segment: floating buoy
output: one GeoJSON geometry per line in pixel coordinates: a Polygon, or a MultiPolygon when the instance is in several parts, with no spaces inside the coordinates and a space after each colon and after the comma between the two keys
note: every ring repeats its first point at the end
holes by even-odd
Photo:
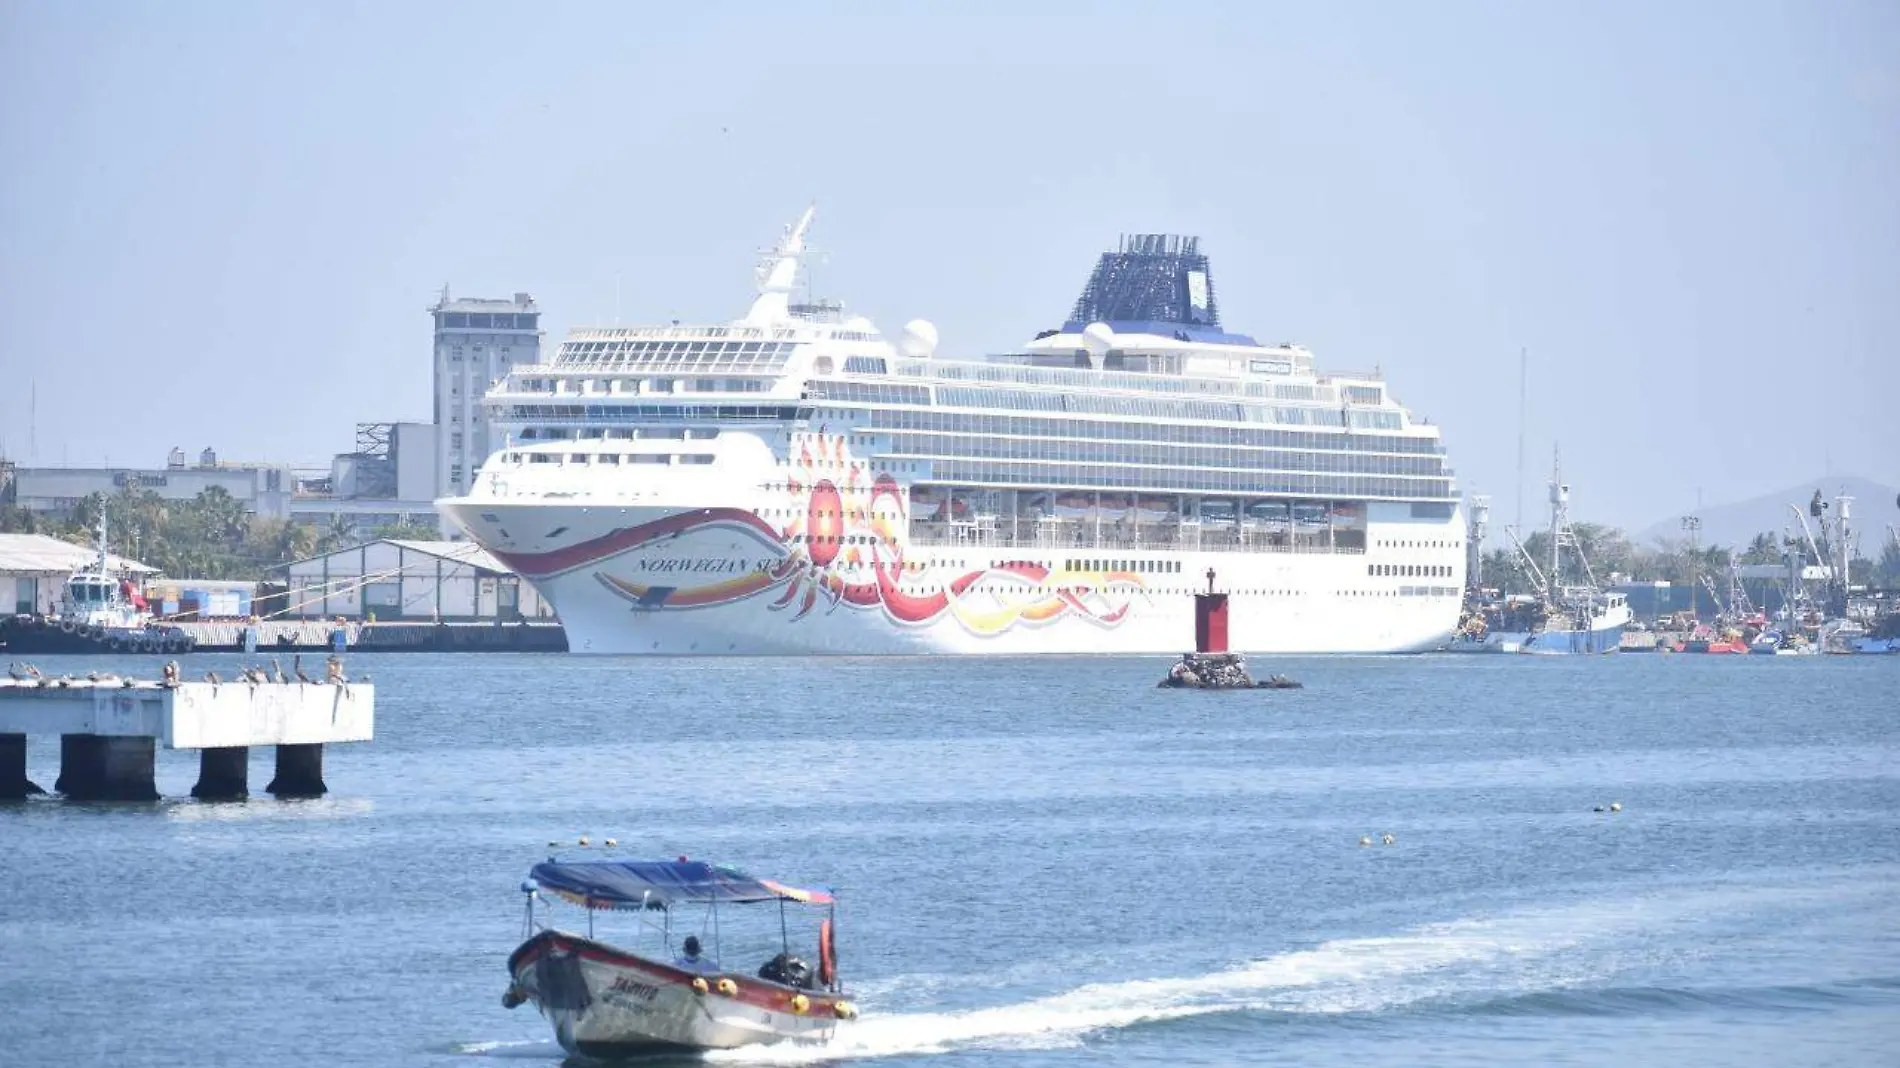
{"type": "Polygon", "coordinates": [[[605,838],[602,844],[607,847],[617,847],[618,843],[616,838],[605,838]]]}
{"type": "Polygon", "coordinates": [[[833,1005],[835,1015],[840,1019],[850,1020],[856,1018],[858,1013],[854,1004],[848,1001],[840,1000],[833,1005]]]}
{"type": "Polygon", "coordinates": [[[1390,846],[1394,844],[1395,840],[1394,835],[1387,833],[1382,836],[1382,843],[1387,846],[1390,846]]]}
{"type": "Polygon", "coordinates": [[[1607,810],[1601,805],[1593,806],[1592,811],[1596,813],[1602,813],[1607,810]]]}
{"type": "Polygon", "coordinates": [[[695,993],[699,995],[704,995],[708,993],[710,989],[709,985],[704,977],[695,977],[692,981],[691,986],[695,993]]]}
{"type": "Polygon", "coordinates": [[[548,842],[548,848],[557,848],[561,844],[557,841],[552,840],[548,842]]]}
{"type": "Polygon", "coordinates": [[[1359,845],[1363,847],[1368,847],[1372,845],[1372,839],[1368,836],[1361,836],[1358,842],[1359,845]]]}
{"type": "Polygon", "coordinates": [[[578,838],[577,843],[580,846],[585,847],[590,844],[590,838],[584,835],[578,838]]]}
{"type": "Polygon", "coordinates": [[[717,981],[716,988],[720,994],[728,997],[733,996],[737,993],[737,987],[735,982],[729,977],[722,977],[717,981]]]}
{"type": "Polygon", "coordinates": [[[791,1010],[794,1014],[803,1015],[809,1010],[810,1002],[808,997],[801,993],[793,996],[790,1002],[790,1006],[791,1010]]]}
{"type": "Polygon", "coordinates": [[[1611,812],[1619,812],[1623,810],[1620,802],[1612,802],[1609,808],[1611,812]]]}

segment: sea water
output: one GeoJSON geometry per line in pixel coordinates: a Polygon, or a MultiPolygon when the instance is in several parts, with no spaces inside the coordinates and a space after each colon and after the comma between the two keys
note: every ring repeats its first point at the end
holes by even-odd
{"type": "MultiPolygon", "coordinates": [[[[195,757],[161,752],[157,805],[87,805],[44,798],[0,809],[0,1066],[330,1066],[464,1068],[560,1060],[543,1019],[499,1004],[523,920],[519,883],[537,859],[595,854],[613,836],[622,855],[705,858],[838,892],[841,973],[863,1013],[828,1048],[734,1051],[716,1062],[912,1065],[1900,1064],[1900,658],[1602,657],[1257,658],[1254,667],[1303,679],[1306,690],[1215,693],[1156,690],[1166,659],[598,659],[549,656],[389,655],[348,659],[377,683],[377,740],[328,751],[328,798],[282,803],[263,795],[271,753],[254,751],[249,803],[190,802],[195,757]]],[[[728,910],[726,964],[750,970],[762,949],[739,932],[756,919],[777,938],[777,918],[728,910]]],[[[45,658],[49,674],[111,666],[157,675],[157,661],[45,658]]],[[[57,743],[34,738],[28,771],[43,786],[57,777],[57,743]]],[[[241,657],[201,656],[185,672],[234,674],[241,657]]]]}

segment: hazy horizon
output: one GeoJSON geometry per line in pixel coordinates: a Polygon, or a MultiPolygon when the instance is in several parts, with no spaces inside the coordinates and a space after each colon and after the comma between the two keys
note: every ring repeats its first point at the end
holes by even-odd
{"type": "Polygon", "coordinates": [[[0,3],[0,148],[0,270],[16,328],[0,348],[0,454],[25,462],[161,466],[169,448],[314,465],[352,447],[354,423],[430,417],[430,304],[443,283],[465,297],[534,293],[552,346],[575,325],[622,321],[724,321],[745,311],[756,250],[816,198],[814,288],[895,333],[908,318],[933,320],[947,355],[1009,350],[1065,318],[1096,256],[1126,231],[1201,235],[1229,330],[1312,347],[1323,368],[1382,368],[1399,399],[1442,426],[1463,489],[1491,495],[1498,523],[1516,517],[1519,351],[1529,352],[1524,519],[1535,523],[1553,443],[1561,442],[1576,516],[1628,527],[1830,476],[1900,485],[1900,301],[1900,6],[1443,4],[1419,9],[1104,5],[1019,11],[1008,5],[786,7],[448,4],[278,6],[0,3]]]}

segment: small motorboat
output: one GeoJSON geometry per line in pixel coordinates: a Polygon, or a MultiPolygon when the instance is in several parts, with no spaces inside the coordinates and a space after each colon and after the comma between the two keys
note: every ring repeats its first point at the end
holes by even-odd
{"type": "Polygon", "coordinates": [[[829,892],[799,889],[700,861],[594,859],[567,861],[552,859],[534,866],[521,888],[526,898],[525,940],[509,957],[510,985],[502,1000],[509,1009],[531,1000],[552,1023],[557,1041],[569,1054],[606,1059],[669,1053],[682,1054],[781,1042],[822,1043],[831,1039],[838,1022],[857,1015],[839,980],[834,934],[835,900],[829,892]],[[823,908],[815,939],[816,970],[794,952],[789,912],[794,906],[823,908]],[[586,910],[586,935],[541,923],[536,903],[550,904],[542,892],[586,910]],[[635,949],[612,944],[594,935],[596,913],[631,913],[635,949]],[[763,967],[738,967],[737,960],[764,956],[763,967]]]}

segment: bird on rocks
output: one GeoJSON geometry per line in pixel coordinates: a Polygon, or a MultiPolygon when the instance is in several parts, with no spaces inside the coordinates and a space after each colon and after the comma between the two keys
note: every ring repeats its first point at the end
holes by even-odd
{"type": "Polygon", "coordinates": [[[301,659],[300,654],[293,655],[293,669],[295,677],[300,684],[308,684],[313,682],[301,667],[301,659]]]}

